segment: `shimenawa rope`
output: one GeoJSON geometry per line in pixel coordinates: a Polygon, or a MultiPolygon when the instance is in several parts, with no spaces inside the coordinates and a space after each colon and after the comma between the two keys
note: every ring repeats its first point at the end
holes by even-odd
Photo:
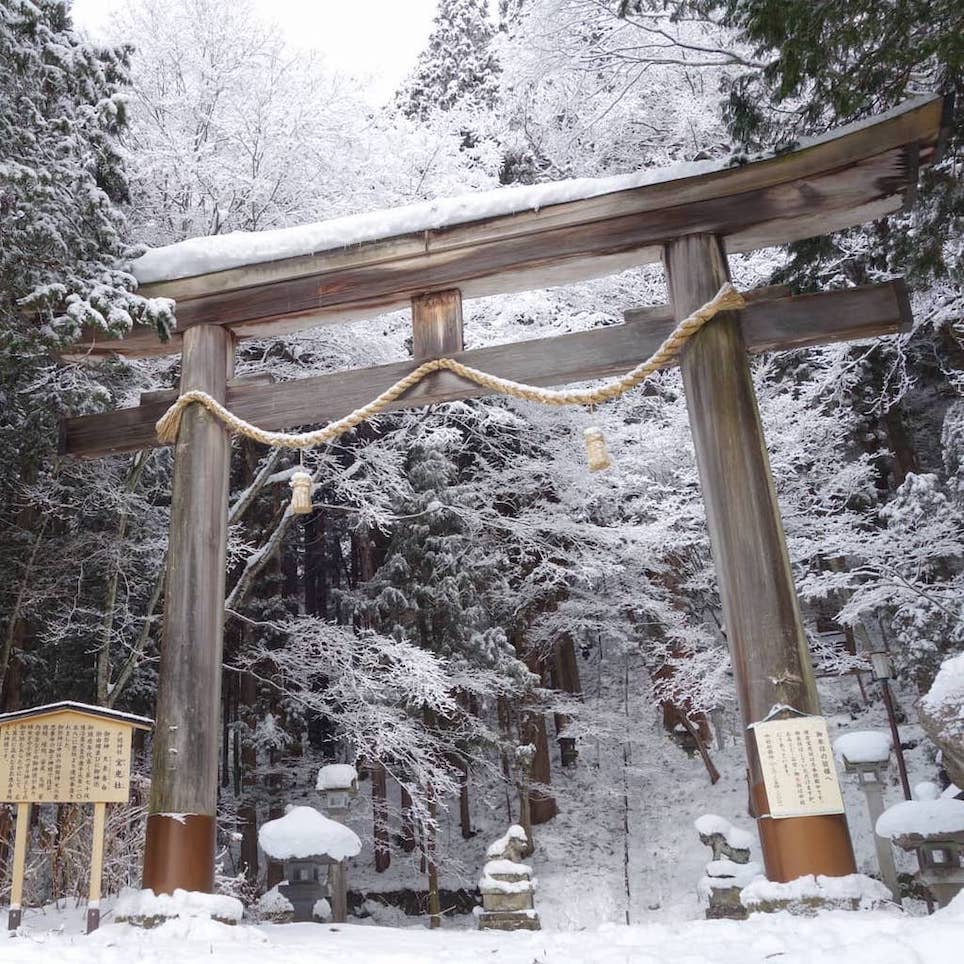
{"type": "Polygon", "coordinates": [[[206,392],[194,390],[183,393],[156,423],[157,438],[162,444],[176,441],[183,411],[190,404],[199,403],[233,431],[269,446],[305,449],[333,440],[365,421],[374,417],[431,373],[442,370],[450,371],[493,392],[552,406],[582,405],[590,406],[619,397],[674,360],[686,342],[719,312],[744,307],[744,298],[731,284],[725,283],[713,298],[681,322],[648,359],[622,376],[608,380],[593,388],[573,390],[546,389],[501,378],[465,365],[451,358],[440,358],[425,362],[364,406],[318,430],[296,434],[264,430],[236,416],[206,392]]]}

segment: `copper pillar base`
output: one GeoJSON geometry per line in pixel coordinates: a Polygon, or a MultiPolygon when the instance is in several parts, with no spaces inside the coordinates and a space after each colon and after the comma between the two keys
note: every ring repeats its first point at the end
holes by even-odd
{"type": "Polygon", "coordinates": [[[98,929],[100,921],[100,912],[99,908],[87,909],[86,926],[86,933],[89,934],[98,929]]]}
{"type": "Polygon", "coordinates": [[[157,813],[148,815],[144,858],[143,885],[158,894],[171,894],[177,888],[189,891],[212,892],[214,884],[214,865],[216,825],[214,816],[191,814],[174,816],[157,813]]]}
{"type": "MultiPolygon", "coordinates": [[[[805,875],[846,876],[857,872],[854,854],[845,814],[793,817],[776,819],[768,817],[758,818],[757,824],[763,852],[766,875],[771,882],[786,882],[805,875]]],[[[761,782],[752,788],[752,795],[757,813],[766,814],[769,809],[764,786],[761,782]]]]}

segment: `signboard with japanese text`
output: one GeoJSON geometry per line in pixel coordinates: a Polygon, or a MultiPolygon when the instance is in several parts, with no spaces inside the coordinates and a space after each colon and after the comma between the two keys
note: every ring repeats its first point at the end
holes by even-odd
{"type": "Polygon", "coordinates": [[[822,717],[809,716],[757,723],[753,726],[771,817],[778,818],[843,813],[844,808],[826,722],[822,717]]]}
{"type": "Polygon", "coordinates": [[[63,803],[126,802],[129,794],[132,730],[139,725],[126,721],[121,713],[111,718],[71,708],[51,708],[48,712],[13,714],[0,718],[0,802],[63,803]]]}

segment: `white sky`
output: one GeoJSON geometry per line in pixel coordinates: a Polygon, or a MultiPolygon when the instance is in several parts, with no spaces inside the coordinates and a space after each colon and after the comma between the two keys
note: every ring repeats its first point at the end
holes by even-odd
{"type": "MultiPolygon", "coordinates": [[[[411,69],[428,36],[436,8],[436,0],[254,0],[255,5],[263,14],[279,23],[293,44],[320,50],[333,67],[360,76],[373,77],[373,96],[381,100],[390,96],[403,76],[411,69]]],[[[108,21],[110,12],[122,5],[123,0],[74,0],[72,7],[74,24],[97,36],[108,21]]]]}

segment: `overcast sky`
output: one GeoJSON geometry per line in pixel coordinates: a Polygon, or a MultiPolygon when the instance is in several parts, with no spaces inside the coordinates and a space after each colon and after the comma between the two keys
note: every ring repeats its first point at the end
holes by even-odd
{"type": "MultiPolygon", "coordinates": [[[[379,98],[387,98],[397,86],[398,82],[412,67],[428,36],[436,7],[436,0],[254,0],[256,6],[282,26],[293,44],[319,49],[334,67],[359,75],[369,75],[374,78],[373,95],[379,98]]],[[[96,34],[102,31],[111,11],[122,5],[123,0],[73,0],[74,24],[96,34]]]]}

